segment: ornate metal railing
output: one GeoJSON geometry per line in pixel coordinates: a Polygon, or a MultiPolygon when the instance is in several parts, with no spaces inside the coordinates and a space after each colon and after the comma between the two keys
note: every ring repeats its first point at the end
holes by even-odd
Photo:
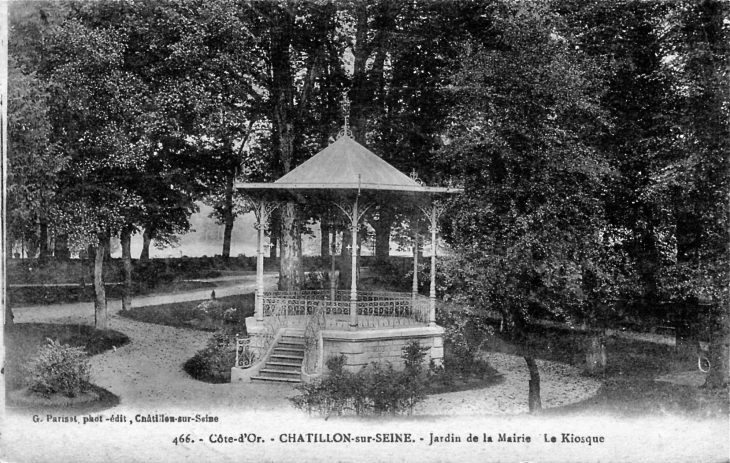
{"type": "MultiPolygon", "coordinates": [[[[271,299],[268,309],[268,314],[264,319],[264,331],[261,349],[261,355],[263,356],[268,350],[272,343],[273,343],[280,328],[289,326],[289,322],[293,320],[287,316],[289,309],[288,301],[284,300],[279,300],[271,299]]],[[[266,302],[264,306],[265,313],[267,313],[266,308],[266,302]]]]}
{"type": "Polygon", "coordinates": [[[239,368],[249,368],[254,364],[257,358],[256,353],[251,348],[249,338],[241,338],[236,334],[235,343],[236,353],[235,366],[239,368]]]}
{"type": "Polygon", "coordinates": [[[317,307],[312,315],[310,316],[304,331],[305,344],[304,365],[305,372],[309,374],[314,374],[317,372],[319,360],[319,334],[322,329],[326,328],[327,324],[326,319],[326,308],[329,301],[323,301],[317,307]]]}
{"type": "MultiPolygon", "coordinates": [[[[286,319],[281,326],[307,325],[310,316],[321,310],[324,315],[350,315],[350,292],[341,290],[335,292],[335,300],[331,300],[331,292],[326,290],[303,290],[301,291],[272,291],[263,293],[263,308],[265,318],[276,317],[286,319]]],[[[361,291],[357,293],[358,326],[371,327],[403,326],[417,324],[429,324],[429,299],[420,295],[415,297],[409,293],[361,291]]],[[[348,322],[342,318],[327,318],[327,327],[346,327],[348,322]]]]}
{"type": "MultiPolygon", "coordinates": [[[[350,324],[350,291],[334,291],[334,301],[330,290],[303,290],[301,291],[274,291],[264,292],[262,298],[264,321],[264,330],[261,355],[265,355],[274,340],[280,328],[304,328],[305,346],[304,371],[309,374],[315,374],[320,366],[320,331],[329,328],[349,329],[350,324]]],[[[429,299],[422,296],[414,296],[410,293],[360,291],[357,295],[358,327],[371,328],[423,325],[429,323],[429,299]]],[[[236,365],[239,365],[239,351],[244,352],[241,347],[237,352],[236,365]]]]}

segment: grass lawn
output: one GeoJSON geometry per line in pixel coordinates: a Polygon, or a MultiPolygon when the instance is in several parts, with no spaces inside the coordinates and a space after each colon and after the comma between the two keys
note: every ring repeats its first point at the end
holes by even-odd
{"type": "MultiPolygon", "coordinates": [[[[599,415],[633,417],[670,414],[690,416],[697,418],[728,416],[728,390],[710,390],[703,388],[655,381],[656,377],[673,372],[690,371],[698,367],[694,364],[676,365],[673,346],[609,336],[606,345],[607,349],[608,365],[604,374],[596,378],[604,383],[597,395],[583,402],[545,410],[545,415],[595,414],[599,415]]],[[[565,329],[530,326],[529,331],[536,358],[566,363],[582,369],[585,359],[586,334],[565,329]]],[[[494,351],[514,354],[517,350],[497,335],[487,341],[485,348],[494,351]]]]}
{"type": "MultiPolygon", "coordinates": [[[[98,330],[88,325],[71,325],[36,323],[17,323],[10,328],[6,326],[4,331],[6,352],[5,367],[5,377],[6,393],[19,390],[27,386],[28,374],[25,368],[37,354],[39,348],[46,344],[49,338],[74,347],[84,347],[89,355],[95,355],[116,347],[127,344],[130,340],[125,334],[112,330],[98,330]]],[[[101,388],[92,385],[92,390],[99,395],[99,399],[93,402],[63,407],[62,410],[77,413],[88,413],[108,408],[117,404],[120,400],[115,395],[101,388]]],[[[29,411],[44,409],[49,407],[32,407],[24,406],[19,408],[29,411]]],[[[8,409],[16,408],[12,402],[6,398],[8,409]]]]}
{"type": "Polygon", "coordinates": [[[229,328],[233,325],[239,325],[245,329],[245,318],[254,315],[254,293],[238,295],[217,298],[216,300],[223,307],[236,309],[233,316],[225,319],[216,312],[211,313],[206,316],[196,309],[202,301],[191,301],[143,307],[134,307],[130,310],[117,312],[121,316],[139,321],[167,326],[196,329],[206,331],[215,331],[222,328],[229,328]]]}
{"type": "MultiPolygon", "coordinates": [[[[204,331],[213,331],[224,330],[224,339],[229,335],[237,334],[246,335],[245,319],[255,314],[255,293],[218,298],[214,301],[192,301],[133,308],[127,311],[123,310],[117,313],[124,317],[143,322],[180,328],[186,328],[204,331]],[[209,306],[204,310],[198,308],[205,302],[209,306]]],[[[235,353],[214,341],[184,363],[184,370],[194,378],[205,382],[218,383],[230,382],[230,367],[235,363],[235,353]]]]}

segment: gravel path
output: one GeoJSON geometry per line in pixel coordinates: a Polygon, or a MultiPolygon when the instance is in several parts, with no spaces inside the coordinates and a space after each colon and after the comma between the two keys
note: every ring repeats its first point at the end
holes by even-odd
{"type": "MultiPolygon", "coordinates": [[[[233,409],[245,412],[285,413],[293,409],[287,398],[298,394],[291,386],[253,383],[239,384],[210,384],[193,380],[182,369],[183,363],[205,345],[210,333],[138,322],[116,315],[120,307],[120,301],[110,301],[109,306],[109,327],[126,334],[131,340],[130,344],[92,357],[92,382],[121,396],[121,404],[110,412],[115,413],[127,410],[164,410],[194,407],[199,413],[233,409]]],[[[528,370],[522,357],[489,352],[486,357],[490,364],[505,376],[503,382],[485,389],[441,394],[428,397],[414,412],[420,415],[501,415],[527,412],[528,370]]],[[[601,385],[598,381],[580,376],[577,369],[557,362],[538,361],[541,378],[542,407],[554,407],[583,400],[595,394],[601,385]]],[[[89,304],[66,304],[64,305],[31,307],[15,309],[15,322],[93,323],[93,306],[89,304]]],[[[204,299],[209,296],[209,290],[177,294],[139,298],[133,301],[133,306],[145,306],[187,300],[204,299]]],[[[253,280],[244,278],[241,284],[215,290],[219,297],[253,290],[253,280]]],[[[273,285],[275,280],[268,277],[267,286],[273,285]]]]}
{"type": "MultiPolygon", "coordinates": [[[[495,415],[528,413],[528,385],[529,375],[524,359],[516,356],[491,352],[484,355],[485,359],[504,376],[504,381],[498,384],[484,389],[441,394],[430,396],[415,410],[415,414],[442,415],[477,415],[486,414],[495,415]]],[[[540,385],[542,408],[550,408],[577,402],[584,400],[596,394],[601,385],[599,381],[581,376],[579,370],[566,364],[537,360],[541,380],[540,385]]]]}
{"type": "Polygon", "coordinates": [[[139,322],[116,316],[111,320],[110,327],[130,336],[131,343],[123,347],[92,357],[91,362],[92,382],[120,396],[122,407],[139,410],[167,410],[171,408],[192,408],[200,412],[235,409],[239,411],[255,410],[265,412],[291,410],[291,405],[285,398],[295,395],[296,391],[288,385],[245,384],[209,384],[192,379],[183,369],[184,362],[205,346],[210,333],[200,331],[162,326],[139,322]]]}

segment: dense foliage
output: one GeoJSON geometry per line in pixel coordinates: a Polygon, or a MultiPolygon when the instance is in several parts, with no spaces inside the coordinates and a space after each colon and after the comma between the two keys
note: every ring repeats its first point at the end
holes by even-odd
{"type": "Polygon", "coordinates": [[[186,372],[195,379],[212,383],[223,383],[230,382],[231,376],[231,368],[235,363],[236,355],[234,337],[229,330],[222,329],[215,332],[208,341],[206,347],[198,352],[191,358],[186,361],[183,367],[186,372]]]}
{"type": "MultiPolygon", "coordinates": [[[[233,219],[248,206],[233,194],[234,181],[272,180],[288,172],[329,143],[341,125],[340,102],[348,91],[353,137],[406,173],[413,169],[430,184],[453,182],[465,190],[451,202],[451,216],[442,230],[455,255],[442,287],[477,310],[490,309],[500,312],[514,341],[524,341],[522,326],[538,313],[601,330],[609,320],[629,311],[634,315],[673,307],[659,302],[710,305],[713,364],[724,366],[709,378],[714,386],[726,382],[730,337],[728,268],[730,107],[728,103],[729,6],[717,0],[667,2],[628,0],[597,2],[562,0],[451,2],[373,0],[366,2],[249,2],[241,0],[167,0],[155,2],[18,2],[11,7],[8,214],[11,240],[19,240],[33,254],[47,255],[53,240],[57,259],[69,254],[68,247],[96,246],[97,323],[102,327],[106,319],[102,268],[110,235],[121,236],[125,261],[129,263],[129,237],[144,230],[145,242],[168,243],[190,228],[188,218],[202,198],[214,205],[216,218],[226,226],[223,254],[227,256],[233,219]]],[[[300,234],[310,218],[326,211],[321,204],[299,211],[286,204],[272,218],[271,237],[280,243],[280,286],[293,290],[303,285],[300,234]]],[[[384,205],[372,209],[366,219],[374,228],[377,254],[386,255],[392,231],[411,237],[414,231],[403,211],[384,205]]],[[[333,219],[325,225],[336,231],[343,225],[333,219]]],[[[131,263],[125,281],[131,287],[131,263]]]]}
{"type": "Polygon", "coordinates": [[[329,376],[297,387],[301,394],[291,399],[295,407],[311,414],[315,413],[325,417],[333,415],[393,415],[413,412],[413,408],[425,398],[425,375],[423,362],[425,353],[417,342],[413,341],[404,347],[402,356],[405,366],[404,370],[396,370],[391,363],[374,363],[355,373],[345,370],[346,356],[342,355],[333,357],[327,360],[326,364],[329,371],[329,376]]]}

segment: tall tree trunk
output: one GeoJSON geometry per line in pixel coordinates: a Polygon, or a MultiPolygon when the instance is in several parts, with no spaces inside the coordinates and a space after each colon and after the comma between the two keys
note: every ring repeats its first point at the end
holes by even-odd
{"type": "Polygon", "coordinates": [[[351,264],[351,249],[348,249],[348,245],[352,242],[351,228],[348,226],[344,226],[342,233],[342,243],[340,257],[340,276],[339,274],[340,289],[345,290],[349,290],[351,286],[351,277],[352,273],[351,264]]]}
{"type": "Polygon", "coordinates": [[[320,268],[324,271],[329,271],[331,262],[330,255],[330,234],[332,229],[330,221],[325,220],[321,220],[320,225],[320,232],[321,236],[320,245],[320,268]]]}
{"type": "Polygon", "coordinates": [[[226,259],[230,258],[231,241],[232,233],[235,217],[234,218],[233,197],[233,191],[235,176],[235,172],[231,172],[226,179],[225,198],[225,202],[223,210],[224,230],[222,257],[226,259]]]}
{"type": "Polygon", "coordinates": [[[56,235],[54,246],[54,256],[56,260],[61,261],[66,261],[70,259],[70,251],[68,245],[68,234],[62,233],[56,235]]]}
{"type": "Polygon", "coordinates": [[[530,355],[528,356],[524,356],[530,376],[529,382],[528,401],[529,412],[535,414],[540,413],[542,409],[540,389],[540,377],[537,364],[534,358],[530,355]]]}
{"type": "Polygon", "coordinates": [[[146,227],[143,232],[143,244],[142,249],[139,260],[141,261],[145,261],[149,260],[151,240],[152,240],[154,233],[154,228],[150,227],[146,227]]]}
{"type": "Polygon", "coordinates": [[[586,353],[586,371],[588,374],[595,375],[604,373],[607,365],[607,359],[605,337],[605,333],[600,330],[592,330],[587,340],[586,353]]]}
{"type": "MultiPolygon", "coordinates": [[[[711,336],[709,350],[710,371],[706,378],[705,387],[716,389],[727,387],[730,383],[730,292],[725,288],[723,295],[719,303],[713,307],[710,314],[711,324],[711,336]]],[[[726,244],[726,248],[727,256],[730,256],[730,230],[728,230],[728,240],[726,244]]],[[[727,280],[723,283],[727,284],[727,280]]]]}
{"type": "Polygon", "coordinates": [[[378,220],[373,222],[372,224],[375,231],[375,255],[378,261],[385,261],[389,258],[391,228],[393,219],[393,215],[391,210],[381,205],[379,208],[378,220]]]}
{"type": "Polygon", "coordinates": [[[329,263],[330,247],[330,239],[329,235],[331,231],[331,227],[330,224],[324,221],[320,221],[320,232],[321,236],[320,247],[320,255],[322,258],[323,265],[326,267],[329,263]]]}
{"type": "Polygon", "coordinates": [[[352,129],[355,140],[361,144],[366,145],[367,139],[368,121],[374,122],[382,118],[385,111],[385,64],[388,56],[389,38],[395,26],[395,12],[401,7],[392,7],[383,2],[377,8],[374,18],[370,18],[370,13],[367,7],[367,2],[358,2],[355,12],[356,23],[352,89],[350,93],[352,101],[351,111],[352,129]],[[373,28],[371,19],[375,19],[377,26],[373,28]]]}
{"type": "MultiPolygon", "coordinates": [[[[364,233],[360,232],[357,236],[357,246],[356,251],[357,255],[356,278],[356,282],[360,283],[359,282],[360,278],[360,271],[362,264],[361,254],[362,250],[362,242],[364,233]]],[[[363,226],[361,230],[365,230],[363,226]]]]}
{"type": "Polygon", "coordinates": [[[697,358],[697,354],[700,346],[699,341],[699,334],[696,328],[696,315],[684,304],[676,310],[676,322],[674,323],[675,335],[675,359],[679,365],[695,364],[697,358]]]}
{"type": "Polygon", "coordinates": [[[132,306],[132,271],[133,273],[131,254],[131,244],[132,228],[127,227],[122,230],[120,237],[122,252],[122,257],[124,272],[124,286],[122,300],[122,310],[130,310],[132,306]]]}
{"type": "MultiPolygon", "coordinates": [[[[293,37],[294,19],[292,12],[284,7],[275,9],[271,17],[273,22],[270,54],[272,77],[272,91],[274,136],[274,144],[278,150],[278,154],[282,175],[287,174],[293,166],[295,133],[294,122],[294,82],[292,71],[290,49],[293,37]]],[[[297,283],[298,275],[298,253],[295,234],[298,230],[295,226],[296,213],[294,203],[288,203],[279,209],[279,238],[280,242],[279,289],[284,290],[298,289],[297,283]]]]}
{"type": "Polygon", "coordinates": [[[698,131],[706,140],[705,144],[717,162],[708,164],[711,172],[706,185],[722,185],[712,199],[715,204],[719,205],[714,214],[709,215],[713,220],[717,219],[719,241],[724,235],[724,249],[720,248],[716,272],[725,275],[719,283],[720,297],[710,314],[711,324],[711,336],[709,350],[710,370],[705,383],[706,387],[715,388],[726,387],[730,382],[729,376],[730,360],[730,282],[727,276],[727,270],[730,265],[730,205],[727,200],[727,178],[730,178],[730,165],[727,154],[728,129],[726,108],[728,96],[727,83],[727,71],[729,60],[728,34],[724,26],[727,24],[727,3],[720,0],[698,2],[698,13],[692,16],[703,19],[701,25],[694,30],[701,30],[704,43],[695,45],[695,49],[709,50],[702,61],[700,88],[704,88],[704,93],[692,105],[703,109],[700,117],[693,117],[691,121],[703,125],[698,131]]]}
{"type": "Polygon", "coordinates": [[[301,261],[299,257],[300,253],[299,247],[301,243],[297,236],[298,228],[296,225],[296,212],[294,203],[288,203],[281,209],[281,232],[280,236],[281,242],[280,250],[279,287],[280,290],[294,290],[301,289],[300,270],[301,261]]]}
{"type": "Polygon", "coordinates": [[[35,258],[39,248],[39,244],[38,240],[31,235],[25,242],[24,246],[26,250],[26,254],[28,258],[35,258]]]}
{"type": "MultiPolygon", "coordinates": [[[[272,114],[274,142],[277,149],[282,175],[287,174],[295,165],[295,151],[297,130],[296,123],[304,118],[309,104],[309,100],[322,66],[324,49],[323,45],[328,40],[327,35],[331,30],[336,9],[334,5],[328,5],[314,21],[321,22],[315,29],[320,34],[316,41],[321,43],[318,49],[308,53],[306,67],[302,69],[304,77],[301,87],[295,85],[294,65],[291,54],[293,42],[296,38],[296,12],[287,2],[275,6],[269,17],[271,21],[270,53],[272,114]]],[[[298,240],[296,236],[300,231],[294,205],[290,203],[280,209],[280,276],[279,287],[283,289],[300,289],[302,283],[299,276],[301,261],[298,257],[298,240]]]]}
{"type": "Polygon", "coordinates": [[[356,19],[355,46],[353,52],[354,56],[353,69],[353,78],[352,89],[350,93],[351,103],[351,126],[355,140],[359,143],[365,145],[366,141],[367,117],[367,113],[366,109],[369,98],[367,84],[367,62],[370,55],[370,45],[368,42],[368,32],[369,34],[367,2],[356,2],[356,19]]]}
{"type": "Polygon", "coordinates": [[[40,222],[39,253],[39,259],[44,262],[50,255],[48,243],[48,224],[45,220],[40,222]]]}
{"type": "Polygon", "coordinates": [[[4,315],[4,322],[6,327],[11,328],[14,326],[14,315],[12,309],[12,303],[10,293],[6,291],[6,295],[4,303],[5,308],[4,315]]]}
{"type": "Polygon", "coordinates": [[[304,264],[303,253],[301,232],[298,233],[296,238],[298,242],[297,245],[297,253],[299,262],[298,269],[298,279],[300,283],[299,288],[305,288],[306,278],[304,264]]]}
{"type": "MultiPolygon", "coordinates": [[[[83,302],[86,294],[87,276],[89,273],[89,264],[92,260],[92,256],[95,256],[95,251],[93,247],[89,245],[87,249],[83,250],[79,253],[81,268],[79,283],[78,302],[83,302]]],[[[93,275],[93,269],[92,272],[93,275]]]]}
{"type": "Polygon", "coordinates": [[[275,233],[273,229],[272,230],[270,237],[270,252],[269,256],[272,262],[276,262],[278,258],[278,238],[277,240],[278,233],[275,233]]]}
{"type": "Polygon", "coordinates": [[[106,254],[106,248],[109,244],[109,236],[106,234],[100,234],[98,237],[98,245],[96,248],[96,252],[94,270],[95,312],[95,328],[106,330],[108,325],[107,314],[107,303],[106,299],[103,275],[104,258],[106,254]]]}

